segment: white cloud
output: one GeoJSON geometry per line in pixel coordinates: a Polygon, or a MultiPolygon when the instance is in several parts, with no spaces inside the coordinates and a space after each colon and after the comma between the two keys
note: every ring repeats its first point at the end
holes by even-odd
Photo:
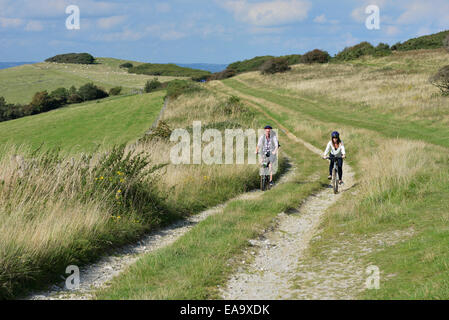
{"type": "Polygon", "coordinates": [[[322,14],[322,15],[316,17],[313,21],[317,23],[325,23],[327,20],[326,16],[324,15],[326,14],[322,14]]]}
{"type": "Polygon", "coordinates": [[[19,27],[23,24],[23,20],[22,19],[14,18],[10,18],[0,17],[0,26],[3,28],[15,28],[19,27]]]}
{"type": "Polygon", "coordinates": [[[43,30],[44,28],[41,22],[40,21],[32,20],[26,24],[25,30],[27,31],[38,32],[43,30]]]}
{"type": "Polygon", "coordinates": [[[237,20],[256,26],[270,26],[281,25],[301,21],[307,18],[309,9],[311,8],[310,2],[306,0],[279,0],[251,3],[246,0],[227,0],[219,3],[222,7],[231,12],[232,12],[237,20]]]}
{"type": "Polygon", "coordinates": [[[405,11],[401,14],[397,20],[397,24],[424,24],[422,23],[436,24],[443,28],[449,28],[449,2],[446,0],[435,0],[426,2],[416,1],[417,0],[404,3],[403,8],[404,6],[405,11]]]}
{"type": "Polygon", "coordinates": [[[104,30],[110,29],[124,22],[127,18],[126,16],[110,16],[112,17],[102,18],[98,19],[97,24],[101,29],[106,29],[104,30]]]}
{"type": "Polygon", "coordinates": [[[13,18],[47,18],[64,17],[66,16],[65,9],[70,5],[75,4],[80,8],[81,16],[104,16],[109,14],[113,14],[113,12],[118,10],[122,4],[104,1],[84,0],[76,0],[78,1],[70,0],[0,0],[0,11],[3,16],[7,16],[13,18]]]}
{"type": "Polygon", "coordinates": [[[382,8],[384,8],[387,2],[387,0],[364,0],[362,6],[355,8],[351,13],[351,18],[357,22],[365,22],[366,19],[368,15],[365,12],[366,8],[370,5],[377,5],[381,10],[381,16],[382,14],[382,8]]]}

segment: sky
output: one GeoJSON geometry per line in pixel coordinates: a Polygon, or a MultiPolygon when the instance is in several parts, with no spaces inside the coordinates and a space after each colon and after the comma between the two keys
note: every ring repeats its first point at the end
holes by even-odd
{"type": "Polygon", "coordinates": [[[344,48],[366,40],[374,44],[381,42],[391,44],[419,36],[449,29],[449,0],[261,0],[147,0],[143,1],[133,0],[0,0],[0,61],[41,61],[56,54],[74,52],[87,52],[97,57],[110,57],[157,63],[227,63],[263,55],[301,54],[316,48],[326,50],[333,55],[344,48]],[[65,24],[70,15],[65,11],[69,5],[78,6],[80,14],[80,28],[69,30],[65,24]],[[365,11],[370,4],[379,7],[379,29],[368,29],[365,22],[369,15],[365,11]]]}

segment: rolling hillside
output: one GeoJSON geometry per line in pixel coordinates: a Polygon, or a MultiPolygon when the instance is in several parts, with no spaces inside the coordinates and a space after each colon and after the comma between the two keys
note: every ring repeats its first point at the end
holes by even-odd
{"type": "Polygon", "coordinates": [[[38,147],[43,143],[46,148],[59,147],[74,154],[76,153],[93,151],[98,145],[102,145],[102,149],[110,147],[116,144],[127,143],[140,138],[156,118],[163,104],[164,91],[156,92],[157,93],[109,98],[100,101],[88,102],[82,104],[72,105],[49,112],[0,123],[0,144],[28,145],[34,148],[38,147]]]}
{"type": "MultiPolygon", "coordinates": [[[[91,82],[106,89],[122,85],[124,93],[130,93],[134,90],[143,88],[146,82],[155,77],[145,75],[129,74],[127,70],[119,67],[122,64],[129,61],[110,58],[96,58],[97,64],[87,65],[48,63],[44,62],[0,70],[0,96],[3,96],[9,103],[29,103],[35,92],[44,90],[51,91],[60,87],[70,88],[73,85],[78,87],[87,83],[91,82]]],[[[172,80],[179,77],[169,77],[159,76],[158,79],[163,82],[172,80]]],[[[136,66],[142,63],[130,61],[136,66]]]]}

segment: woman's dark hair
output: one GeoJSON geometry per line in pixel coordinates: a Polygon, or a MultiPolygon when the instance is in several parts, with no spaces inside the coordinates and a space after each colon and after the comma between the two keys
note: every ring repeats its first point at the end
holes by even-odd
{"type": "Polygon", "coordinates": [[[332,141],[333,143],[333,138],[337,138],[337,143],[340,144],[341,144],[341,140],[340,137],[332,137],[332,141]]]}

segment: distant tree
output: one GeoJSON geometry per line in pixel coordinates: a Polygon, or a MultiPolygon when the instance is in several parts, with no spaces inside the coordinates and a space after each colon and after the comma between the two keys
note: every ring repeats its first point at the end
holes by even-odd
{"type": "Polygon", "coordinates": [[[77,92],[77,91],[76,87],[72,85],[68,91],[69,93],[69,95],[76,94],[77,92]]]}
{"type": "Polygon", "coordinates": [[[234,69],[228,67],[226,70],[219,72],[213,74],[209,76],[207,80],[220,80],[230,78],[236,75],[237,75],[238,72],[234,69]]]}
{"type": "Polygon", "coordinates": [[[65,88],[62,87],[55,90],[50,93],[50,98],[54,100],[57,104],[61,105],[66,104],[69,96],[69,90],[68,90],[65,88]]]}
{"type": "Polygon", "coordinates": [[[330,56],[328,52],[317,49],[310,51],[303,55],[300,59],[301,63],[309,64],[316,63],[325,63],[329,62],[330,58],[330,56]]]}
{"type": "Polygon", "coordinates": [[[284,72],[291,70],[291,67],[289,66],[289,62],[287,58],[274,58],[267,60],[260,68],[261,74],[272,74],[284,72]]]}
{"type": "Polygon", "coordinates": [[[147,81],[144,88],[144,92],[148,93],[151,92],[152,92],[160,88],[161,88],[162,85],[160,81],[158,81],[158,78],[153,78],[155,79],[149,80],[147,81]]]}
{"type": "Polygon", "coordinates": [[[40,92],[36,92],[30,104],[33,106],[36,113],[45,112],[59,107],[61,105],[57,103],[57,101],[51,98],[47,91],[42,91],[40,92]]]}
{"type": "Polygon", "coordinates": [[[70,104],[74,104],[83,102],[83,100],[81,96],[77,93],[74,93],[70,94],[67,100],[68,103],[70,104]]]}
{"type": "Polygon", "coordinates": [[[133,66],[133,64],[128,62],[126,63],[122,64],[121,63],[120,68],[132,68],[133,66]]]}
{"type": "Polygon", "coordinates": [[[120,86],[116,87],[114,87],[109,90],[109,95],[111,96],[120,95],[121,91],[122,91],[122,87],[120,86]]]}
{"type": "Polygon", "coordinates": [[[97,99],[101,99],[106,97],[109,95],[104,90],[98,87],[92,83],[87,83],[79,88],[78,93],[78,94],[83,100],[84,101],[88,101],[97,99]]]}
{"type": "Polygon", "coordinates": [[[87,53],[71,53],[67,54],[62,54],[49,58],[44,61],[48,62],[63,63],[84,64],[92,64],[95,62],[95,58],[91,55],[87,53]]]}
{"type": "Polygon", "coordinates": [[[436,74],[431,77],[430,76],[429,82],[440,89],[443,95],[448,96],[449,94],[449,65],[440,69],[436,74]]]}

